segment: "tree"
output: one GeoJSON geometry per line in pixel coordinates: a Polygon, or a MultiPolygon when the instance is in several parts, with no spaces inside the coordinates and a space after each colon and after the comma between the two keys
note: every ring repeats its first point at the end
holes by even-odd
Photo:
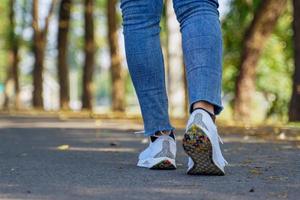
{"type": "Polygon", "coordinates": [[[300,1],[298,0],[293,0],[294,19],[293,23],[294,35],[294,42],[295,48],[294,53],[295,67],[293,79],[293,89],[289,110],[289,120],[292,121],[300,121],[300,9],[300,1]]]}
{"type": "Polygon", "coordinates": [[[287,0],[263,0],[260,5],[254,16],[254,18],[244,37],[242,53],[239,72],[238,77],[236,83],[236,95],[234,103],[234,110],[235,118],[244,121],[249,120],[251,116],[251,110],[252,98],[255,92],[255,85],[256,67],[266,41],[271,34],[274,27],[278,19],[284,10],[287,4],[287,0]]]}
{"type": "Polygon", "coordinates": [[[38,7],[39,1],[37,0],[33,0],[32,9],[32,26],[34,31],[33,38],[33,51],[35,59],[34,63],[33,76],[33,88],[34,86],[33,93],[33,107],[38,108],[43,108],[43,78],[44,62],[45,50],[50,19],[53,13],[56,0],[52,0],[51,3],[50,8],[45,20],[45,24],[43,28],[41,26],[40,28],[39,19],[39,12],[38,14],[39,9],[38,7]]]}
{"type": "Polygon", "coordinates": [[[82,108],[91,110],[92,108],[92,80],[93,76],[95,47],[94,35],[93,4],[94,0],[85,0],[85,12],[84,16],[85,20],[85,37],[84,35],[85,42],[84,46],[85,56],[84,66],[83,73],[83,83],[82,102],[82,108]]]}
{"type": "Polygon", "coordinates": [[[119,111],[123,112],[125,109],[125,92],[124,71],[121,65],[121,57],[118,42],[118,35],[117,18],[116,5],[117,1],[115,0],[107,0],[107,12],[108,34],[108,38],[110,50],[111,61],[111,65],[110,69],[112,85],[112,110],[115,111],[119,111]]]}
{"type": "Polygon", "coordinates": [[[7,73],[7,77],[5,87],[5,98],[4,107],[8,109],[11,100],[9,92],[10,88],[13,89],[14,97],[14,106],[16,109],[20,108],[20,100],[19,95],[20,91],[19,80],[19,66],[18,68],[19,60],[19,39],[15,32],[16,25],[15,18],[15,13],[14,8],[15,4],[15,0],[10,0],[9,3],[9,18],[10,26],[8,42],[9,44],[9,65],[7,73]]]}
{"type": "Polygon", "coordinates": [[[58,37],[58,42],[57,46],[58,50],[58,76],[60,88],[60,107],[65,110],[69,108],[70,93],[69,84],[69,69],[67,61],[68,41],[68,35],[70,24],[70,20],[71,6],[72,0],[62,0],[60,4],[59,13],[58,37]]]}

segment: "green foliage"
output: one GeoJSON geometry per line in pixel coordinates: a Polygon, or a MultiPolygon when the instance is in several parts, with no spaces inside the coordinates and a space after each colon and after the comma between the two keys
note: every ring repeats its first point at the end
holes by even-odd
{"type": "MultiPolygon", "coordinates": [[[[292,29],[291,25],[292,19],[292,9],[290,5],[280,19],[273,33],[267,42],[257,68],[257,78],[256,82],[259,98],[253,99],[264,99],[264,102],[256,102],[256,104],[262,104],[267,105],[266,118],[286,119],[291,91],[292,82],[291,77],[293,69],[293,58],[292,29]]],[[[243,39],[246,31],[253,19],[254,14],[262,0],[230,0],[230,6],[228,14],[223,19],[222,24],[224,44],[223,92],[229,97],[229,105],[232,105],[235,89],[235,83],[239,68],[243,39]]],[[[96,75],[94,81],[96,99],[99,104],[104,105],[109,105],[111,88],[109,70],[101,65],[108,64],[102,58],[107,59],[108,46],[107,41],[107,7],[106,5],[109,0],[95,0],[95,36],[97,48],[95,70],[96,75]]],[[[18,0],[15,8],[16,12],[16,28],[15,33],[21,47],[20,50],[21,61],[20,65],[21,73],[20,75],[21,85],[27,85],[31,84],[31,63],[30,58],[32,58],[30,51],[30,47],[32,43],[31,22],[31,10],[32,4],[30,0],[18,0]]],[[[84,43],[83,37],[84,33],[83,1],[77,0],[73,2],[69,43],[68,46],[68,61],[71,73],[76,74],[77,95],[80,100],[81,90],[82,69],[84,57],[83,53],[84,43]]],[[[9,23],[9,0],[2,0],[0,6],[0,15],[1,19],[0,26],[0,86],[5,82],[8,57],[7,53],[9,41],[13,40],[9,23]]],[[[164,7],[161,23],[161,41],[164,48],[166,45],[166,39],[168,35],[166,27],[166,10],[164,7]]],[[[135,94],[129,74],[126,72],[126,98],[134,96],[135,94]]],[[[117,17],[117,24],[121,29],[121,23],[120,0],[116,4],[118,16],[117,17]]],[[[55,52],[50,47],[48,51],[55,52]]],[[[57,66],[49,66],[53,69],[57,66]]]]}
{"type": "Polygon", "coordinates": [[[4,83],[6,77],[7,61],[7,46],[6,39],[9,35],[9,21],[8,14],[9,16],[8,10],[9,12],[9,7],[8,0],[2,0],[0,6],[0,20],[1,18],[0,25],[0,39],[1,37],[0,44],[0,85],[4,83]]]}
{"type": "MultiPolygon", "coordinates": [[[[273,33],[267,42],[265,48],[258,64],[256,84],[257,84],[257,90],[264,98],[266,102],[256,102],[259,104],[267,103],[268,107],[266,117],[274,117],[278,119],[286,118],[291,91],[291,74],[293,66],[292,29],[291,25],[292,19],[291,7],[290,4],[285,13],[281,16],[273,33]]],[[[235,87],[235,82],[238,72],[240,61],[243,37],[253,18],[255,12],[261,0],[246,1],[242,0],[233,0],[228,14],[224,19],[222,24],[224,43],[224,56],[223,79],[223,89],[224,93],[234,95],[235,87]]]]}
{"type": "Polygon", "coordinates": [[[261,59],[258,66],[257,75],[257,89],[264,94],[269,104],[269,109],[267,113],[267,117],[272,117],[278,119],[285,119],[287,115],[288,111],[288,106],[291,94],[292,84],[292,73],[294,64],[293,59],[292,34],[293,36],[292,27],[291,29],[292,17],[291,8],[289,7],[287,11],[283,15],[280,19],[276,27],[272,36],[269,40],[266,46],[261,59]]]}
{"type": "Polygon", "coordinates": [[[82,55],[84,44],[84,40],[83,38],[84,30],[83,12],[83,8],[82,4],[74,4],[72,7],[70,25],[69,43],[68,50],[68,60],[70,67],[71,70],[78,70],[81,68],[82,62],[82,55]]]}
{"type": "Polygon", "coordinates": [[[94,78],[95,84],[97,86],[96,89],[96,101],[99,103],[97,104],[103,105],[107,104],[112,101],[110,99],[111,93],[111,89],[110,72],[109,70],[105,69],[106,70],[101,70],[101,72],[97,74],[100,74],[94,78]]]}
{"type": "Polygon", "coordinates": [[[223,34],[224,50],[224,55],[223,72],[224,70],[223,79],[223,89],[225,93],[233,93],[235,89],[235,80],[237,76],[238,71],[238,67],[240,62],[242,43],[244,35],[252,20],[255,12],[260,2],[260,0],[247,1],[243,0],[232,0],[230,7],[230,11],[224,19],[222,23],[223,34]]]}

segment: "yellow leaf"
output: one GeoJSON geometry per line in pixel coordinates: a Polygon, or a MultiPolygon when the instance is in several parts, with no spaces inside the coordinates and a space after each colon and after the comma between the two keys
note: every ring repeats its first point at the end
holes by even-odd
{"type": "Polygon", "coordinates": [[[65,150],[69,149],[69,145],[68,145],[64,144],[66,145],[61,145],[56,148],[59,150],[65,150]]]}

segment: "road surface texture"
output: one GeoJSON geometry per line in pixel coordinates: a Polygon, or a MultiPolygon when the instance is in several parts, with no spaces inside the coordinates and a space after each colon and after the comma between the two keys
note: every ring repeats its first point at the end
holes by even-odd
{"type": "Polygon", "coordinates": [[[255,136],[240,134],[223,134],[224,145],[222,145],[225,156],[230,164],[227,168],[227,175],[222,177],[206,176],[190,176],[185,173],[187,159],[183,151],[180,141],[184,130],[177,130],[178,154],[177,159],[178,169],[170,171],[159,171],[144,169],[136,167],[138,153],[148,144],[142,135],[133,134],[134,129],[141,129],[141,125],[133,125],[125,121],[121,122],[100,120],[61,120],[56,118],[36,117],[17,117],[1,116],[0,121],[0,199],[14,200],[18,199],[59,200],[63,199],[78,200],[102,199],[107,200],[113,199],[122,200],[130,199],[143,200],[165,199],[180,200],[223,200],[232,199],[241,200],[253,199],[258,200],[299,199],[300,193],[300,149],[299,136],[289,141],[283,134],[279,137],[255,136]]]}

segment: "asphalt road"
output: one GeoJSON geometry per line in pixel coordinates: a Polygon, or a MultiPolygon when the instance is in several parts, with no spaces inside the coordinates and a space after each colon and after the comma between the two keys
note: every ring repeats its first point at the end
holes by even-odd
{"type": "Polygon", "coordinates": [[[226,134],[223,138],[224,142],[223,148],[225,156],[231,165],[227,167],[227,173],[225,177],[202,176],[189,176],[185,174],[187,159],[182,149],[180,141],[183,131],[177,131],[178,147],[178,153],[177,157],[178,169],[170,171],[155,171],[136,167],[138,153],[146,146],[145,139],[140,135],[133,134],[131,128],[139,128],[139,126],[133,126],[125,122],[121,122],[85,120],[72,120],[64,121],[52,118],[35,118],[5,117],[1,116],[0,121],[0,199],[7,199],[11,200],[22,199],[56,200],[65,199],[75,200],[90,199],[121,199],[152,200],[157,199],[188,200],[193,199],[202,200],[253,199],[258,200],[275,199],[299,199],[300,193],[300,141],[277,140],[266,137],[235,135],[226,134]]]}

